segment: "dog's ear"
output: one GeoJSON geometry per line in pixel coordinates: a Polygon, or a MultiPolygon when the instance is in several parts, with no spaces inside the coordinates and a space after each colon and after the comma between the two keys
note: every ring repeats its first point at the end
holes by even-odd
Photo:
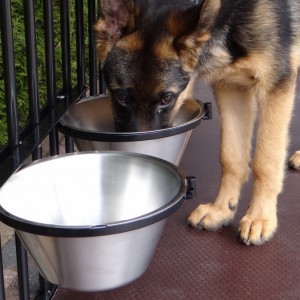
{"type": "Polygon", "coordinates": [[[134,0],[99,0],[100,8],[100,16],[99,20],[95,23],[94,28],[96,35],[96,39],[98,50],[99,57],[100,61],[104,60],[108,52],[117,41],[123,36],[133,31],[134,27],[135,16],[134,11],[134,0]]]}
{"type": "MultiPolygon", "coordinates": [[[[174,45],[185,68],[190,71],[194,70],[199,58],[200,53],[204,43],[210,39],[211,35],[211,30],[214,24],[220,9],[221,4],[221,0],[204,0],[202,5],[191,8],[183,13],[185,15],[178,18],[177,26],[172,26],[173,31],[169,29],[170,33],[174,38],[174,45]]],[[[172,23],[174,24],[174,19],[172,23]]]]}

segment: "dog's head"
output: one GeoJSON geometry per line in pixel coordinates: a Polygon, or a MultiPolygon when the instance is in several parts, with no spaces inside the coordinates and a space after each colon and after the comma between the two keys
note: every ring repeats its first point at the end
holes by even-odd
{"type": "Polygon", "coordinates": [[[98,52],[107,86],[112,98],[114,117],[117,131],[141,131],[165,128],[170,126],[176,113],[183,101],[180,96],[187,86],[198,62],[203,46],[210,38],[210,30],[220,6],[220,0],[189,1],[185,0],[161,1],[143,0],[100,0],[101,16],[95,25],[98,52]]]}

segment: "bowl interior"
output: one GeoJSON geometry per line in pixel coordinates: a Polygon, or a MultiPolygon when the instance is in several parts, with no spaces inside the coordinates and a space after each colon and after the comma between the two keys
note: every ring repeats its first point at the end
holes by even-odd
{"type": "Polygon", "coordinates": [[[182,189],[182,179],[173,165],[153,157],[113,152],[105,152],[101,153],[88,153],[67,155],[41,161],[33,164],[14,174],[4,185],[0,191],[0,207],[12,216],[33,222],[61,226],[88,226],[108,224],[137,218],[155,211],[172,202],[182,189]]]}
{"type": "MultiPolygon", "coordinates": [[[[79,129],[78,130],[95,132],[100,133],[115,133],[115,130],[110,98],[107,94],[92,98],[88,98],[77,103],[66,113],[60,123],[63,126],[79,129]]],[[[187,99],[178,112],[174,119],[172,128],[174,128],[194,121],[204,116],[204,108],[200,102],[191,99],[187,99]]],[[[127,133],[118,133],[122,135],[127,133]]]]}

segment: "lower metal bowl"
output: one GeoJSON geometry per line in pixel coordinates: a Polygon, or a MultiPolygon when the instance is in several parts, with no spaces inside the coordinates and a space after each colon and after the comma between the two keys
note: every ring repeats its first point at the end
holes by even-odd
{"type": "Polygon", "coordinates": [[[164,159],[174,164],[178,165],[187,144],[193,128],[199,125],[202,119],[207,115],[203,104],[195,99],[187,99],[178,112],[173,123],[172,127],[159,130],[140,132],[115,132],[110,96],[102,95],[101,96],[84,99],[73,106],[63,117],[58,125],[58,129],[65,134],[75,138],[75,143],[79,151],[110,150],[122,151],[140,153],[150,155],[164,159]]]}
{"type": "Polygon", "coordinates": [[[84,291],[92,291],[112,289],[131,282],[143,274],[147,268],[155,251],[168,216],[178,209],[186,192],[185,180],[178,170],[176,166],[160,159],[144,155],[118,152],[88,152],[64,155],[38,161],[16,172],[0,189],[0,220],[13,227],[36,262],[42,275],[49,281],[66,288],[84,291]]]}

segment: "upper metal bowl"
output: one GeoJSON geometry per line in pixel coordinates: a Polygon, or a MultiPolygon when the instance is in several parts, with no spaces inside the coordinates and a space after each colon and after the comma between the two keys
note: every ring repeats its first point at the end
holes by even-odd
{"type": "Polygon", "coordinates": [[[97,97],[91,97],[83,100],[74,105],[62,118],[58,127],[60,131],[73,137],[88,140],[98,141],[117,142],[142,141],[152,139],[158,139],[179,134],[191,130],[200,124],[201,120],[205,117],[206,113],[204,106],[200,101],[193,99],[187,99],[179,110],[174,120],[172,127],[158,130],[139,132],[115,132],[110,96],[106,95],[102,95],[97,97]]]}
{"type": "Polygon", "coordinates": [[[58,127],[60,131],[69,136],[73,137],[78,151],[106,151],[110,150],[115,151],[121,151],[139,153],[154,156],[165,160],[177,165],[179,165],[193,128],[200,124],[201,120],[208,117],[207,113],[209,105],[200,102],[196,100],[188,99],[182,106],[176,116],[172,127],[164,129],[142,132],[115,132],[113,116],[111,106],[111,101],[109,96],[103,95],[101,96],[84,99],[75,104],[62,118],[58,127]]]}

